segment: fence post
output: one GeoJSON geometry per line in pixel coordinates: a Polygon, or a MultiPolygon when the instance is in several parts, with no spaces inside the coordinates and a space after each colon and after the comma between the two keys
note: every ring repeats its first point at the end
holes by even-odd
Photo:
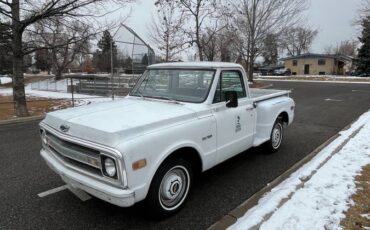
{"type": "Polygon", "coordinates": [[[74,79],[70,78],[71,85],[72,99],[72,106],[74,107],[75,106],[74,101],[74,91],[73,80],[74,79]]]}
{"type": "Polygon", "coordinates": [[[95,74],[93,80],[94,78],[94,95],[97,95],[96,90],[96,77],[95,74]]]}
{"type": "Polygon", "coordinates": [[[114,77],[113,79],[114,71],[113,56],[113,40],[111,40],[111,45],[110,43],[111,47],[111,84],[112,84],[111,86],[112,100],[114,100],[114,83],[113,85],[114,77]]]}

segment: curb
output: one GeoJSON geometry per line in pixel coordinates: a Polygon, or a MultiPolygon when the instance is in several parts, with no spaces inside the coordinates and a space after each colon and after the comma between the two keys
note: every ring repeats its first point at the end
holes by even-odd
{"type": "Polygon", "coordinates": [[[293,173],[303,166],[305,164],[311,160],[323,149],[327,146],[333,141],[340,136],[339,132],[349,129],[351,126],[357,119],[352,122],[336,134],[330,138],[314,150],[301,160],[296,163],[286,171],[282,174],[269,183],[263,188],[254,194],[248,199],[224,216],[218,221],[209,227],[207,230],[222,230],[226,229],[237,222],[238,218],[240,218],[250,209],[258,204],[258,202],[264,195],[286,179],[293,173]]]}
{"type": "Polygon", "coordinates": [[[46,116],[42,115],[40,116],[36,116],[20,118],[12,119],[8,120],[0,121],[0,125],[4,125],[15,124],[23,123],[33,121],[41,120],[46,116]]]}

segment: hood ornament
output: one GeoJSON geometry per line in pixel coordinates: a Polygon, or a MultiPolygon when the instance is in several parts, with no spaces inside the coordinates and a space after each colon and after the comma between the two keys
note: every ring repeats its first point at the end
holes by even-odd
{"type": "Polygon", "coordinates": [[[60,130],[65,133],[69,131],[70,127],[68,125],[64,125],[64,124],[60,126],[60,130]]]}

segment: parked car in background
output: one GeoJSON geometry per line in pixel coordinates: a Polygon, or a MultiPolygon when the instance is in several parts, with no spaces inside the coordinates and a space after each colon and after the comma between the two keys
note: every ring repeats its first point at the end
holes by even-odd
{"type": "Polygon", "coordinates": [[[360,74],[356,75],[359,77],[370,77],[370,73],[362,73],[360,74]]]}
{"type": "Polygon", "coordinates": [[[273,75],[276,76],[290,76],[291,74],[291,73],[290,69],[283,68],[281,69],[276,69],[273,71],[273,75]]]}

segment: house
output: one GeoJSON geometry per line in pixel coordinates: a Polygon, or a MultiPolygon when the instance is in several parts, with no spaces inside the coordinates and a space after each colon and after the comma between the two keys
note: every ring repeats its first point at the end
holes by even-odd
{"type": "Polygon", "coordinates": [[[319,54],[307,53],[301,55],[293,56],[281,59],[284,63],[285,68],[290,70],[293,75],[343,75],[350,71],[352,64],[352,58],[347,56],[341,55],[331,55],[319,54]]]}

